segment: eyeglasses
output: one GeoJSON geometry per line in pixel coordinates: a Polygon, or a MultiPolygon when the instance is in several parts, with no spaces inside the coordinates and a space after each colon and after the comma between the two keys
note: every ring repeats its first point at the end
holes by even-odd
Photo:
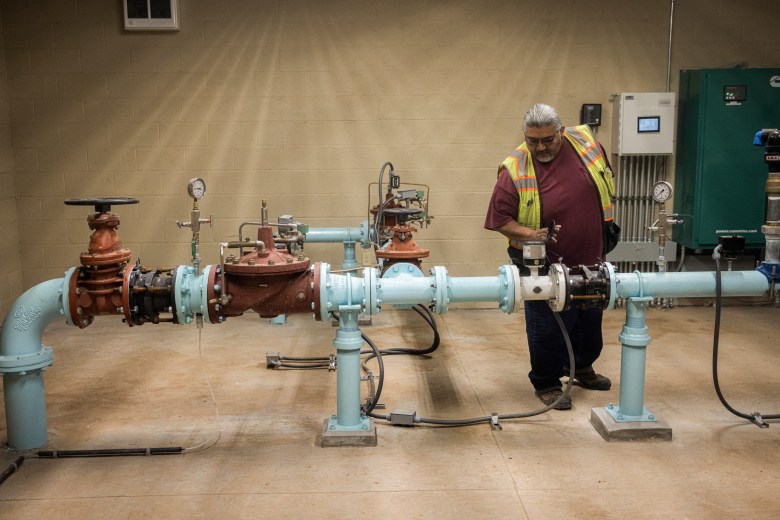
{"type": "Polygon", "coordinates": [[[546,147],[551,146],[555,141],[558,136],[557,131],[555,135],[543,138],[532,138],[526,137],[526,141],[529,146],[536,148],[540,144],[546,147]]]}

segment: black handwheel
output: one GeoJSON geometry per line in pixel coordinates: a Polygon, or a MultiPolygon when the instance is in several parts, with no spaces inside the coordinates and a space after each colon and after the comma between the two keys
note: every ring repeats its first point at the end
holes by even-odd
{"type": "Polygon", "coordinates": [[[112,205],[138,204],[139,200],[134,198],[126,197],[106,197],[104,198],[78,198],[68,199],[64,201],[66,205],[90,206],[94,206],[96,212],[101,213],[109,213],[112,205]]]}

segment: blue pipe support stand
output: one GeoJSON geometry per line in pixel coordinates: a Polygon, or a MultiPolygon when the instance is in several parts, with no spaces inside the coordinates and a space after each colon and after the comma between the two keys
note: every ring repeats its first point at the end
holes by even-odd
{"type": "MultiPolygon", "coordinates": [[[[371,419],[362,412],[360,404],[360,352],[364,342],[357,324],[362,305],[339,305],[339,324],[333,344],[336,349],[337,377],[337,413],[328,419],[326,427],[329,431],[369,431],[371,424],[371,419]]],[[[356,280],[352,276],[348,280],[356,280]]]]}
{"type": "Polygon", "coordinates": [[[618,408],[611,405],[606,407],[606,411],[613,417],[616,422],[627,422],[656,421],[655,416],[643,406],[644,387],[645,383],[646,349],[651,340],[645,322],[646,306],[654,298],[647,296],[628,297],[626,308],[627,314],[626,322],[619,337],[622,346],[621,355],[620,396],[618,408]]]}
{"type": "Polygon", "coordinates": [[[191,324],[197,315],[202,315],[205,321],[210,322],[208,310],[208,290],[207,285],[211,270],[215,269],[213,265],[207,265],[201,274],[195,274],[194,267],[187,265],[181,265],[175,270],[174,295],[175,314],[179,324],[191,324]]]}
{"type": "Polygon", "coordinates": [[[352,270],[358,268],[358,263],[356,257],[355,246],[355,242],[343,242],[343,247],[344,255],[341,266],[341,270],[352,270]]]}
{"type": "Polygon", "coordinates": [[[270,324],[275,325],[284,325],[286,322],[286,316],[285,314],[281,314],[268,320],[270,324]]]}
{"type": "Polygon", "coordinates": [[[53,362],[53,349],[41,344],[44,329],[55,319],[69,315],[65,308],[70,278],[78,268],[73,268],[67,272],[65,278],[50,280],[34,286],[16,300],[7,314],[0,333],[0,373],[3,379],[8,444],[11,450],[22,451],[42,446],[48,441],[47,422],[43,373],[53,362]]]}
{"type": "MultiPolygon", "coordinates": [[[[646,306],[648,302],[657,297],[705,297],[715,295],[715,272],[643,273],[635,272],[615,275],[616,284],[611,292],[627,299],[627,319],[619,338],[622,344],[621,365],[620,402],[616,409],[612,404],[604,408],[617,422],[630,422],[655,421],[656,417],[643,406],[646,358],[646,348],[650,340],[645,322],[646,306]]],[[[769,279],[764,273],[756,271],[730,271],[721,273],[721,291],[723,296],[761,296],[769,290],[769,279]]],[[[611,298],[610,309],[615,305],[611,298]]]]}

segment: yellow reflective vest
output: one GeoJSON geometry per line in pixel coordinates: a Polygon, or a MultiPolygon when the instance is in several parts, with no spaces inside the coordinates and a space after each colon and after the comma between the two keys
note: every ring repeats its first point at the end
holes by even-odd
{"type": "MultiPolygon", "coordinates": [[[[600,148],[587,125],[582,125],[565,129],[563,135],[572,145],[588,171],[597,189],[601,205],[602,214],[604,222],[613,220],[613,204],[615,193],[613,172],[608,166],[600,148]]],[[[499,175],[502,168],[507,169],[518,192],[519,198],[517,221],[520,225],[536,230],[541,228],[541,205],[535,171],[531,155],[524,141],[520,146],[505,159],[499,167],[499,175]]],[[[518,241],[510,240],[510,244],[514,247],[521,247],[518,241]]]]}

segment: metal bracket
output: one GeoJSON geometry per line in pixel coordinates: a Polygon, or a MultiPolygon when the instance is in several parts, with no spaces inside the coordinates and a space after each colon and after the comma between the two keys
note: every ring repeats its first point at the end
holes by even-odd
{"type": "Polygon", "coordinates": [[[502,426],[499,421],[499,415],[495,412],[494,411],[491,415],[491,426],[492,430],[502,430],[502,426]]]}
{"type": "Polygon", "coordinates": [[[281,357],[279,352],[266,352],[266,364],[267,368],[276,368],[280,363],[280,357],[281,357]]]}
{"type": "Polygon", "coordinates": [[[753,412],[753,418],[752,422],[761,428],[768,428],[769,426],[763,419],[759,412],[753,412]]]}

